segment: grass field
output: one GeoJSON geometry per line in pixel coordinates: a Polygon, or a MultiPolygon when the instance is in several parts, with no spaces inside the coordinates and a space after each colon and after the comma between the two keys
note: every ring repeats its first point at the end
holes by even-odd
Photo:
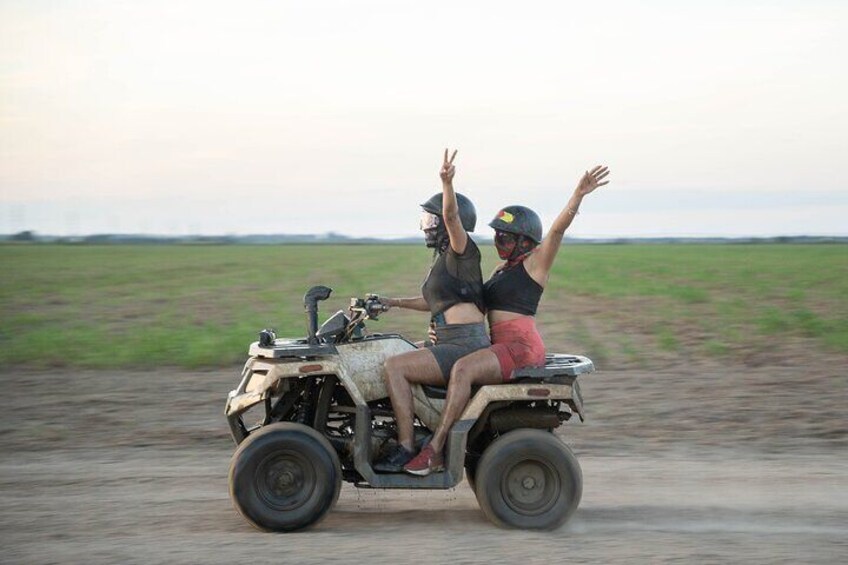
{"type": "MultiPolygon", "coordinates": [[[[332,298],[321,306],[325,314],[346,307],[349,298],[371,292],[394,296],[415,296],[431,260],[424,246],[88,246],[2,245],[0,255],[0,366],[113,368],[171,366],[225,366],[240,362],[259,328],[274,327],[280,336],[301,336],[306,332],[301,297],[312,284],[325,284],[335,289],[332,298]]],[[[601,365],[617,366],[635,362],[646,368],[673,358],[725,357],[755,365],[772,356],[822,353],[848,354],[848,245],[565,245],[559,256],[540,309],[539,324],[550,350],[588,353],[601,365]]],[[[369,327],[373,331],[401,331],[416,339],[424,337],[427,315],[394,310],[369,327]]],[[[484,275],[496,265],[493,249],[484,249],[484,275]]]]}

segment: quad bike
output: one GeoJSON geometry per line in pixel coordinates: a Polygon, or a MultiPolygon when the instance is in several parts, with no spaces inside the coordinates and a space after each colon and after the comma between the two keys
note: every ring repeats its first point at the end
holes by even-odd
{"type": "MultiPolygon", "coordinates": [[[[259,341],[251,344],[239,385],[228,394],[225,412],[237,448],[229,470],[229,486],[234,505],[249,523],[265,531],[293,531],[318,522],[337,501],[343,479],[361,488],[444,489],[455,487],[465,475],[486,517],[503,527],[551,529],[565,522],[578,506],[582,492],[582,473],[575,455],[552,431],[575,413],[584,420],[583,403],[576,377],[594,370],[592,360],[578,355],[548,354],[545,367],[517,369],[510,383],[479,387],[450,433],[445,448],[445,471],[421,477],[400,473],[380,474],[371,465],[395,440],[396,425],[380,369],[387,358],[417,348],[399,334],[366,334],[364,321],[375,320],[386,309],[375,295],[352,299],[348,312],[338,311],[318,328],[318,302],[331,296],[329,287],[315,286],[304,297],[309,335],[304,339],[277,339],[272,330],[262,330],[259,341]]],[[[446,389],[417,385],[413,389],[416,443],[420,444],[438,424],[446,389]]]]}

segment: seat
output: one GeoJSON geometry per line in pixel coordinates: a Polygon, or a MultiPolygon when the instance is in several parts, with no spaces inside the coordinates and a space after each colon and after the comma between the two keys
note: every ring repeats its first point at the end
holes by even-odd
{"type": "Polygon", "coordinates": [[[446,387],[442,387],[438,386],[423,384],[425,385],[421,385],[425,395],[429,398],[440,399],[445,399],[447,390],[446,387]]]}
{"type": "MultiPolygon", "coordinates": [[[[592,361],[586,357],[577,355],[552,353],[546,355],[546,361],[544,367],[522,367],[514,370],[511,381],[524,382],[545,382],[555,384],[572,384],[578,375],[595,371],[592,361]]],[[[446,395],[446,387],[427,385],[421,385],[426,397],[437,399],[444,399],[446,395]]],[[[472,394],[476,391],[479,387],[473,387],[472,394]]]]}

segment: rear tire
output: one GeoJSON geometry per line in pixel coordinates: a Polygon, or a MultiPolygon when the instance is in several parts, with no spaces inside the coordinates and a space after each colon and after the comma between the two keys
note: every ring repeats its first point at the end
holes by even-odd
{"type": "Polygon", "coordinates": [[[465,477],[471,490],[476,492],[475,485],[475,481],[477,469],[477,464],[472,464],[466,463],[465,468],[465,477]]]}
{"type": "Polygon", "coordinates": [[[472,488],[470,489],[474,491],[478,490],[474,486],[474,470],[469,467],[465,467],[465,480],[468,481],[468,486],[472,488]]]}
{"type": "Polygon", "coordinates": [[[229,473],[230,494],[236,509],[247,521],[260,530],[269,531],[292,531],[310,526],[323,518],[336,501],[340,493],[342,474],[338,456],[328,441],[315,430],[300,424],[286,422],[268,425],[248,437],[233,455],[229,473]]]}
{"type": "Polygon", "coordinates": [[[485,516],[498,526],[528,529],[553,529],[564,523],[573,513],[579,504],[582,494],[582,473],[577,459],[568,447],[552,433],[533,429],[523,429],[510,432],[497,439],[485,450],[477,468],[475,493],[485,516]]]}

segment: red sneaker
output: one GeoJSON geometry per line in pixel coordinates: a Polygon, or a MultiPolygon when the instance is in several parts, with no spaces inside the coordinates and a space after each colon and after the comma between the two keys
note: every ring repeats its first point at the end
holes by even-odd
{"type": "Polygon", "coordinates": [[[413,475],[424,476],[429,475],[431,472],[444,471],[444,459],[442,453],[436,453],[428,442],[421,450],[417,456],[404,466],[404,471],[413,475]]]}

